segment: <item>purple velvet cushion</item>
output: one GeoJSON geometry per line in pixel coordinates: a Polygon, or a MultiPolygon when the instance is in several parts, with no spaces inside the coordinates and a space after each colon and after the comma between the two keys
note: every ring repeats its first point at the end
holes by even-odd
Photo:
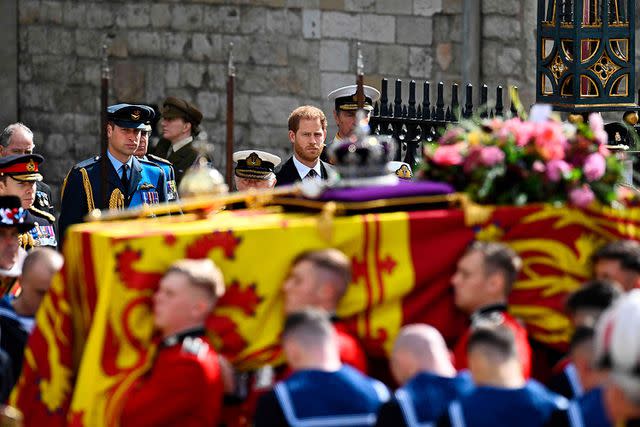
{"type": "Polygon", "coordinates": [[[450,194],[454,192],[453,187],[448,184],[444,183],[425,181],[404,181],[400,180],[396,185],[372,186],[345,188],[336,188],[325,191],[318,200],[329,201],[358,202],[385,199],[424,196],[450,194]]]}

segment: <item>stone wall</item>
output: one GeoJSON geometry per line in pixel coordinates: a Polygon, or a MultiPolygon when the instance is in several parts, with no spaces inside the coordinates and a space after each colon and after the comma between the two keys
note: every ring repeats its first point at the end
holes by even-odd
{"type": "MultiPolygon", "coordinates": [[[[286,156],[290,148],[286,131],[286,120],[292,108],[309,103],[322,107],[329,117],[331,138],[335,130],[326,94],[334,88],[354,82],[356,42],[362,42],[367,83],[379,86],[381,77],[435,81],[460,81],[462,54],[462,0],[283,0],[99,1],[19,0],[19,118],[35,131],[37,150],[46,156],[45,176],[57,192],[67,170],[76,162],[99,152],[99,129],[100,46],[106,33],[116,35],[109,49],[112,71],[111,101],[160,103],[167,94],[187,98],[200,107],[205,115],[203,127],[215,148],[216,164],[223,169],[225,130],[225,87],[228,46],[232,41],[236,63],[236,149],[258,147],[286,156]]],[[[492,85],[504,83],[520,85],[525,104],[533,100],[535,7],[532,1],[506,0],[483,0],[481,79],[492,85]]]]}

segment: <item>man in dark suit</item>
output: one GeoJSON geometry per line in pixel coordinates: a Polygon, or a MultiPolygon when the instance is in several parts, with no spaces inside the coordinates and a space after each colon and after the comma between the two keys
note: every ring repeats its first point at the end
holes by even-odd
{"type": "Polygon", "coordinates": [[[320,159],[327,132],[327,121],[323,112],[318,108],[311,106],[302,106],[295,109],[288,118],[289,139],[293,146],[294,153],[281,167],[276,174],[277,181],[276,186],[289,185],[304,179],[326,180],[331,172],[331,166],[320,159]]]}
{"type": "Polygon", "coordinates": [[[148,204],[161,203],[167,201],[167,191],[165,175],[161,167],[152,162],[138,159],[133,155],[139,144],[142,129],[154,114],[152,109],[143,105],[117,104],[107,108],[107,127],[108,147],[106,159],[98,156],[83,161],[75,165],[67,175],[62,187],[62,201],[59,222],[59,236],[60,248],[67,227],[83,221],[84,216],[95,209],[123,209],[148,204]],[[103,201],[102,162],[107,161],[107,198],[103,201]]]}
{"type": "Polygon", "coordinates": [[[163,119],[162,126],[163,137],[153,149],[148,151],[152,154],[168,160],[174,167],[176,184],[178,187],[185,172],[193,165],[198,157],[198,152],[194,149],[193,144],[194,137],[198,135],[199,131],[199,126],[203,117],[202,113],[193,105],[185,100],[173,97],[168,97],[164,102],[161,114],[163,119]]]}

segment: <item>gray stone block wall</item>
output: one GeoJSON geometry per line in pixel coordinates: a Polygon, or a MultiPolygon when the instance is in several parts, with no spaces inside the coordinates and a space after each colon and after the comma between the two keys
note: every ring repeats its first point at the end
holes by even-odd
{"type": "MultiPolygon", "coordinates": [[[[68,169],[74,163],[98,152],[99,140],[100,45],[106,33],[115,35],[109,49],[112,75],[110,101],[159,103],[168,95],[184,97],[199,106],[205,115],[202,127],[214,148],[215,165],[224,170],[226,64],[229,43],[233,41],[236,64],[235,149],[260,148],[286,156],[291,152],[285,123],[292,108],[309,103],[323,108],[330,122],[329,139],[335,132],[331,106],[325,94],[341,85],[355,83],[356,41],[361,41],[367,83],[380,87],[380,78],[403,79],[405,89],[410,79],[460,83],[462,54],[462,0],[186,0],[91,1],[71,0],[20,0],[18,30],[19,118],[35,131],[37,150],[46,156],[45,175],[56,193],[68,169]]],[[[526,103],[532,100],[535,70],[531,62],[534,52],[535,9],[518,0],[483,0],[481,79],[489,84],[506,83],[530,88],[521,92],[526,103]]]]}

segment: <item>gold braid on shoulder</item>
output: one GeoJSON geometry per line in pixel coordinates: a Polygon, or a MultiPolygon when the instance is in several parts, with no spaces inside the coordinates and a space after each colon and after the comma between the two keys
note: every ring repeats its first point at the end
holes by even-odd
{"type": "Polygon", "coordinates": [[[28,232],[19,235],[18,238],[19,246],[25,250],[30,247],[33,248],[35,245],[35,240],[34,240],[32,235],[28,232]]]}
{"type": "Polygon", "coordinates": [[[82,175],[83,185],[86,194],[87,202],[88,212],[92,212],[95,208],[95,205],[92,190],[91,183],[87,172],[85,168],[81,168],[80,171],[82,175]]]}
{"type": "Polygon", "coordinates": [[[124,209],[125,206],[124,201],[124,196],[122,192],[118,189],[116,188],[111,194],[111,196],[109,202],[109,209],[124,209]]]}

